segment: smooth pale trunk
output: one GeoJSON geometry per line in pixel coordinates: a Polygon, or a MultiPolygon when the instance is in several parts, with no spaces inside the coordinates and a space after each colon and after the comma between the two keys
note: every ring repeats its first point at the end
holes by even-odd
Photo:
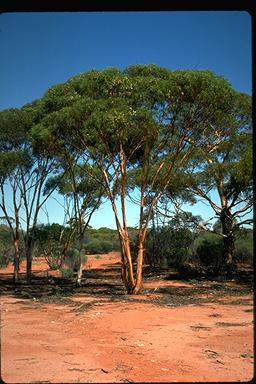
{"type": "Polygon", "coordinates": [[[19,279],[19,275],[20,259],[20,242],[17,238],[14,243],[15,250],[14,259],[14,264],[13,279],[14,283],[17,283],[19,279]]]}
{"type": "Polygon", "coordinates": [[[76,284],[79,286],[81,286],[82,277],[83,267],[81,262],[77,273],[77,279],[76,284]]]}
{"type": "Polygon", "coordinates": [[[126,237],[126,238],[122,237],[122,270],[121,272],[123,281],[125,285],[128,294],[132,294],[135,284],[133,270],[132,259],[130,250],[130,246],[128,234],[127,232],[126,237]]]}
{"type": "Polygon", "coordinates": [[[77,276],[76,283],[78,286],[81,286],[82,278],[83,267],[82,260],[82,256],[83,255],[79,254],[79,267],[77,272],[77,276]]]}
{"type": "Polygon", "coordinates": [[[136,277],[135,279],[134,274],[130,249],[129,243],[127,242],[128,243],[124,245],[124,250],[126,253],[124,257],[123,258],[122,273],[122,277],[128,294],[138,294],[140,291],[142,284],[142,277],[143,261],[144,251],[143,253],[144,248],[142,242],[139,246],[139,248],[137,256],[137,264],[136,277]]]}
{"type": "Polygon", "coordinates": [[[142,243],[139,247],[137,258],[137,264],[136,279],[136,283],[135,285],[132,293],[134,294],[138,294],[140,291],[142,284],[142,279],[143,261],[144,252],[143,250],[143,246],[142,243]]]}
{"type": "Polygon", "coordinates": [[[82,279],[83,265],[82,261],[83,255],[83,247],[84,237],[82,234],[80,237],[79,244],[80,242],[79,249],[79,257],[78,255],[79,263],[79,267],[77,272],[76,285],[81,286],[82,279]]]}
{"type": "Polygon", "coordinates": [[[64,245],[61,256],[60,264],[60,268],[62,268],[65,260],[66,254],[69,249],[69,244],[70,246],[69,242],[65,242],[64,245]]]}

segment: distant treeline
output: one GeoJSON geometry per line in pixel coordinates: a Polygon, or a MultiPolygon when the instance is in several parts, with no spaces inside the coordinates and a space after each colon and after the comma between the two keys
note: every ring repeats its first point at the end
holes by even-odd
{"type": "MultiPolygon", "coordinates": [[[[178,230],[167,225],[156,229],[149,229],[144,253],[145,263],[154,266],[168,266],[178,268],[187,262],[195,262],[203,266],[210,266],[214,268],[219,268],[222,261],[223,246],[220,236],[210,231],[201,231],[197,234],[187,228],[181,228],[178,230]]],[[[62,260],[63,252],[67,243],[70,228],[57,224],[41,225],[37,227],[34,253],[34,257],[44,256],[52,268],[61,268],[65,263],[73,268],[76,260],[75,254],[76,246],[75,242],[70,242],[68,251],[62,260]]],[[[120,251],[120,244],[117,230],[102,227],[98,229],[88,228],[84,239],[83,250],[85,256],[89,254],[104,254],[113,251],[120,251]]],[[[235,244],[235,258],[238,263],[246,263],[252,265],[253,261],[253,230],[242,228],[238,232],[235,244]]],[[[4,267],[13,261],[13,256],[14,250],[10,231],[8,227],[4,225],[0,225],[0,266],[4,267]]],[[[131,241],[132,254],[136,256],[138,240],[138,230],[130,226],[129,230],[131,241]]],[[[21,258],[25,258],[24,251],[21,258]]],[[[22,245],[21,249],[25,249],[22,245]]]]}

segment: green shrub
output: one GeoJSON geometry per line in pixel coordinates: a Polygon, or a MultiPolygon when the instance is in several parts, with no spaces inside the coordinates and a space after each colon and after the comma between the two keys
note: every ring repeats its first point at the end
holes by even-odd
{"type": "Polygon", "coordinates": [[[59,269],[62,265],[63,250],[65,241],[67,240],[70,232],[70,228],[66,228],[58,224],[55,223],[51,224],[42,224],[37,226],[35,230],[35,241],[34,256],[39,256],[44,255],[46,261],[49,266],[51,270],[59,269]]]}
{"type": "Polygon", "coordinates": [[[112,242],[108,240],[103,240],[105,241],[101,241],[102,253],[108,253],[113,250],[113,246],[112,242]]]}
{"type": "Polygon", "coordinates": [[[86,233],[84,246],[86,250],[86,253],[90,254],[101,253],[107,253],[111,251],[119,251],[120,249],[120,245],[119,238],[117,230],[107,228],[103,228],[95,229],[89,228],[86,233]]]}
{"type": "Polygon", "coordinates": [[[62,268],[60,269],[61,275],[64,278],[72,278],[74,273],[73,269],[69,268],[62,268]]]}
{"type": "Polygon", "coordinates": [[[106,240],[102,240],[94,239],[85,244],[84,248],[86,253],[89,254],[102,254],[107,253],[113,250],[113,245],[111,242],[111,241],[106,240]]]}
{"type": "Polygon", "coordinates": [[[204,239],[198,246],[196,249],[196,253],[200,262],[203,266],[210,266],[219,269],[223,263],[223,243],[221,238],[207,238],[209,239],[204,239]]]}
{"type": "Polygon", "coordinates": [[[253,231],[250,229],[245,228],[241,228],[239,232],[238,233],[237,238],[235,242],[235,248],[236,246],[235,253],[235,258],[237,262],[250,264],[251,266],[253,263],[253,231]]]}
{"type": "Polygon", "coordinates": [[[13,243],[11,235],[9,228],[5,225],[4,224],[0,224],[0,268],[8,266],[9,263],[13,261],[14,254],[14,250],[13,243]]]}
{"type": "Polygon", "coordinates": [[[235,253],[234,257],[235,257],[236,262],[240,263],[244,263],[252,265],[253,263],[253,254],[251,250],[244,244],[240,244],[236,246],[235,253]]]}
{"type": "MultiPolygon", "coordinates": [[[[80,261],[79,250],[75,248],[71,248],[67,253],[65,257],[64,263],[65,265],[66,266],[73,271],[78,271],[78,270],[80,266],[80,261]]],[[[84,255],[82,257],[82,264],[86,263],[87,257],[88,256],[84,255]]]]}
{"type": "Polygon", "coordinates": [[[1,241],[0,244],[0,268],[6,267],[10,264],[9,263],[13,261],[14,255],[14,250],[12,245],[8,244],[6,244],[1,241]]]}
{"type": "MultiPolygon", "coordinates": [[[[6,225],[0,224],[0,268],[8,266],[9,264],[13,262],[14,258],[15,251],[14,248],[13,239],[10,230],[6,225]]],[[[20,262],[25,256],[24,242],[22,237],[20,233],[20,262]]]]}
{"type": "Polygon", "coordinates": [[[185,261],[191,253],[191,247],[193,243],[194,239],[193,233],[187,228],[183,228],[175,229],[169,226],[166,226],[150,231],[146,240],[146,247],[145,256],[146,262],[151,265],[155,265],[170,266],[177,267],[185,262],[185,261]]]}
{"type": "Polygon", "coordinates": [[[60,264],[55,262],[56,261],[51,261],[47,260],[47,262],[49,266],[52,271],[57,270],[60,268],[60,264]]]}

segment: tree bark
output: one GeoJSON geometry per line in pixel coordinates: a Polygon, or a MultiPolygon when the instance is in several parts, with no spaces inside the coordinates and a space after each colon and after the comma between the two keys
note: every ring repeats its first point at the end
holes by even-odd
{"type": "Polygon", "coordinates": [[[144,250],[144,246],[143,242],[140,242],[139,245],[138,253],[137,258],[137,264],[136,279],[136,283],[135,285],[132,293],[134,294],[138,294],[140,291],[142,284],[142,278],[143,264],[144,250]]]}
{"type": "Polygon", "coordinates": [[[130,248],[129,240],[127,240],[125,244],[122,244],[122,269],[121,271],[122,279],[126,288],[127,293],[132,295],[137,294],[140,292],[142,284],[143,258],[144,258],[144,242],[140,241],[136,261],[137,259],[136,277],[135,279],[130,248]]]}
{"type": "Polygon", "coordinates": [[[26,251],[26,272],[27,282],[30,283],[32,275],[32,262],[33,244],[33,240],[31,236],[30,235],[26,235],[28,236],[25,243],[26,251]]]}
{"type": "Polygon", "coordinates": [[[69,250],[70,242],[66,241],[65,241],[61,255],[60,260],[60,268],[62,268],[66,257],[67,251],[69,250]]]}
{"type": "Polygon", "coordinates": [[[77,273],[76,285],[79,286],[81,286],[82,276],[83,269],[82,258],[81,251],[79,251],[79,267],[77,273]]]}
{"type": "Polygon", "coordinates": [[[229,274],[234,270],[235,266],[234,256],[235,246],[234,224],[234,221],[231,213],[229,209],[228,208],[224,208],[221,213],[220,218],[222,226],[223,240],[223,251],[224,271],[228,274],[229,274]]]}
{"type": "Polygon", "coordinates": [[[13,276],[13,280],[15,284],[17,283],[19,279],[19,275],[20,259],[20,242],[18,238],[16,238],[14,242],[15,253],[14,256],[14,267],[13,276]]]}
{"type": "Polygon", "coordinates": [[[122,250],[121,254],[122,258],[122,268],[121,273],[122,279],[124,283],[128,294],[132,294],[135,284],[133,271],[132,258],[130,248],[129,236],[128,231],[125,231],[125,235],[121,235],[121,242],[122,250]]]}
{"type": "Polygon", "coordinates": [[[82,261],[83,255],[83,250],[84,234],[81,234],[79,240],[79,253],[78,257],[79,261],[79,265],[77,273],[76,284],[77,286],[81,286],[82,279],[83,265],[82,261]]]}

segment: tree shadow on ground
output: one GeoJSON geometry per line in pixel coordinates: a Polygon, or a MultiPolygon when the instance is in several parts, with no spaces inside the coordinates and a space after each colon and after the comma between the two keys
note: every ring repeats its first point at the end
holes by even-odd
{"type": "Polygon", "coordinates": [[[231,304],[230,300],[226,302],[221,300],[225,296],[232,297],[232,303],[248,305],[251,299],[241,297],[252,293],[253,287],[252,271],[247,275],[240,275],[241,279],[238,278],[229,280],[199,278],[195,279],[183,279],[174,269],[168,268],[154,268],[147,266],[144,267],[144,279],[145,283],[150,282],[150,287],[144,287],[139,295],[128,295],[121,279],[120,267],[120,263],[108,265],[108,268],[101,268],[84,270],[82,285],[78,287],[73,279],[51,276],[43,276],[39,273],[33,274],[30,285],[27,283],[25,274],[21,274],[19,283],[14,286],[11,274],[0,274],[0,291],[1,295],[10,295],[16,298],[25,299],[29,299],[41,303],[69,304],[81,309],[81,311],[103,300],[106,302],[132,302],[145,303],[170,307],[174,306],[193,305],[202,305],[206,303],[217,302],[224,304],[231,304]],[[90,302],[81,304],[79,300],[76,302],[71,299],[75,296],[78,297],[86,297],[90,298],[90,302]],[[185,282],[182,286],[171,285],[171,281],[176,282],[185,282]],[[154,287],[154,281],[159,282],[161,279],[161,284],[154,287]]]}

